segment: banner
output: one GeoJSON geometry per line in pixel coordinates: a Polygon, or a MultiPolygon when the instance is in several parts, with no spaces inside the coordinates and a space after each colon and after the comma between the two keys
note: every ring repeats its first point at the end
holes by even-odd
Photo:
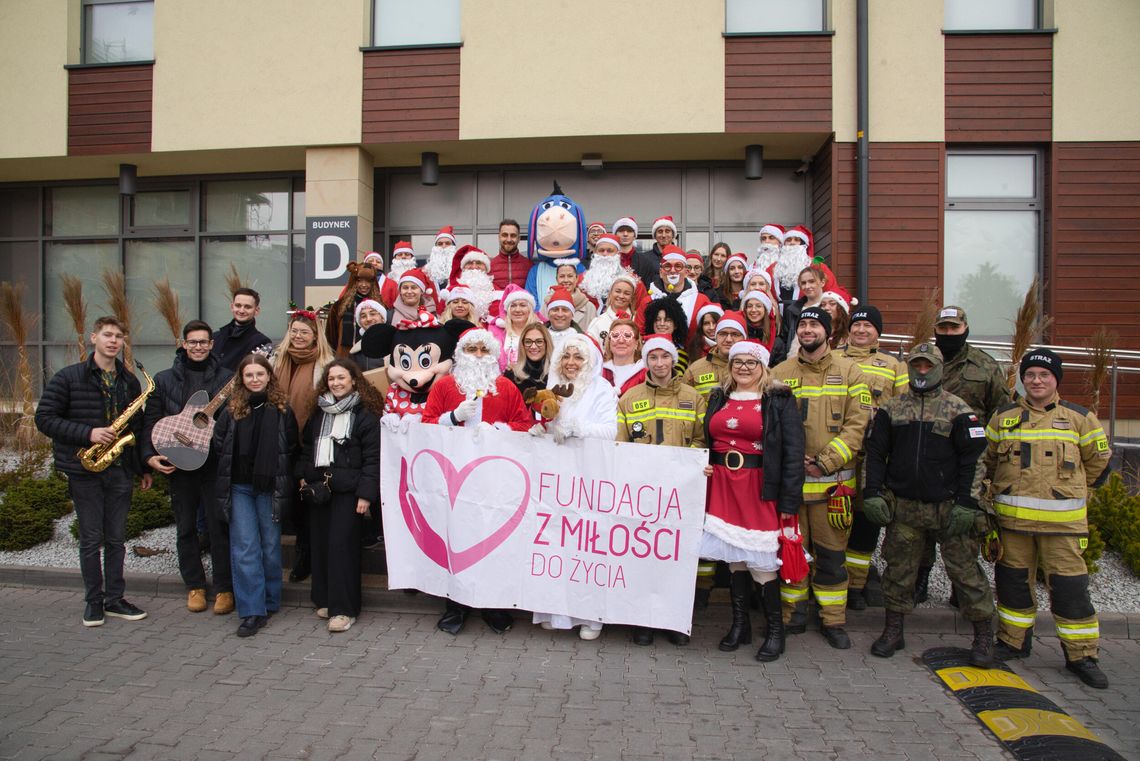
{"type": "Polygon", "coordinates": [[[390,588],[414,588],[478,608],[511,608],[572,616],[580,619],[690,632],[697,560],[705,507],[707,450],[576,439],[557,444],[548,438],[506,431],[414,424],[408,433],[382,432],[381,484],[384,531],[390,588]]]}

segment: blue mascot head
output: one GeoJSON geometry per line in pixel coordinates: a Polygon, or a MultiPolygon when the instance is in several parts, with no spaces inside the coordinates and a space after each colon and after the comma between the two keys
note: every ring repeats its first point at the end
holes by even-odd
{"type": "Polygon", "coordinates": [[[585,216],[578,204],[564,194],[555,181],[552,194],[538,203],[532,212],[529,225],[528,258],[536,262],[546,262],[567,258],[582,258],[586,232],[585,216]]]}

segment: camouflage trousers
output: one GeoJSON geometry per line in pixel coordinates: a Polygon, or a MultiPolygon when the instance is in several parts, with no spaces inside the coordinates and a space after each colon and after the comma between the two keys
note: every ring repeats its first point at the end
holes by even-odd
{"type": "Polygon", "coordinates": [[[940,545],[947,574],[957,590],[960,609],[969,621],[988,620],[994,613],[993,595],[989,583],[978,562],[978,538],[973,531],[951,538],[945,532],[953,502],[929,503],[897,498],[892,522],[888,526],[881,554],[888,565],[881,581],[886,610],[907,613],[913,610],[915,581],[922,561],[928,533],[933,535],[940,545]]]}

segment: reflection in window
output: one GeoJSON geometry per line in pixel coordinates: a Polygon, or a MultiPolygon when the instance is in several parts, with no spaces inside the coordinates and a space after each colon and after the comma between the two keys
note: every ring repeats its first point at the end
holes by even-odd
{"type": "Polygon", "coordinates": [[[1016,30],[1033,29],[1037,27],[1037,0],[945,0],[944,13],[944,29],[960,31],[987,30],[1016,30]]]}
{"type": "Polygon", "coordinates": [[[48,189],[46,233],[51,236],[93,236],[118,234],[120,218],[120,198],[117,187],[108,185],[95,186],[57,187],[48,189]]]}
{"type": "Polygon", "coordinates": [[[50,341],[75,341],[76,331],[60,300],[51,296],[60,293],[60,275],[67,274],[77,277],[82,282],[84,299],[87,303],[87,324],[84,335],[89,334],[91,325],[98,316],[108,314],[107,300],[102,281],[102,273],[106,270],[118,270],[120,265],[117,240],[85,243],[51,243],[45,247],[44,281],[43,287],[53,308],[45,309],[45,338],[50,341]]]}
{"type": "Polygon", "coordinates": [[[824,30],[824,0],[725,0],[725,32],[731,34],[789,32],[807,32],[824,30]]]}
{"type": "Polygon", "coordinates": [[[108,63],[154,60],[153,27],[153,0],[110,2],[103,0],[84,0],[84,63],[108,63]]]}
{"type": "Polygon", "coordinates": [[[173,344],[173,336],[166,322],[153,306],[155,284],[167,277],[174,291],[179,297],[183,323],[197,316],[197,289],[196,274],[192,265],[194,258],[194,242],[190,240],[127,240],[125,246],[125,269],[127,292],[132,308],[132,341],[136,343],[148,342],[173,344]]]}
{"type": "Polygon", "coordinates": [[[290,272],[291,254],[288,235],[263,235],[229,239],[209,238],[202,243],[202,290],[201,297],[203,318],[216,329],[232,320],[230,309],[231,297],[225,278],[232,261],[243,280],[259,293],[263,310],[257,319],[258,329],[277,342],[284,334],[287,318],[285,313],[290,300],[290,272]]]}
{"type": "Polygon", "coordinates": [[[460,0],[374,0],[373,45],[378,46],[402,46],[460,43],[460,0]]]}
{"type": "Polygon", "coordinates": [[[164,227],[168,226],[187,227],[191,224],[191,214],[190,191],[184,190],[140,191],[130,198],[131,208],[131,225],[135,227],[164,227]]]}
{"type": "Polygon", "coordinates": [[[206,184],[206,232],[273,231],[290,229],[289,202],[291,180],[283,179],[210,182],[206,184]]]}

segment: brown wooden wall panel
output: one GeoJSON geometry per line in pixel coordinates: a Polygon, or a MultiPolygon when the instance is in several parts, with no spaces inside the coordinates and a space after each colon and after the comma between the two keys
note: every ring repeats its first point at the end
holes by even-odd
{"type": "Polygon", "coordinates": [[[459,102],[460,48],[365,51],[363,58],[363,84],[362,139],[365,144],[443,140],[457,140],[459,136],[459,102]]]}
{"type": "Polygon", "coordinates": [[[832,96],[831,37],[791,36],[725,38],[725,132],[832,132],[832,96]]]}
{"type": "Polygon", "coordinates": [[[945,126],[947,142],[1048,142],[1052,138],[1052,35],[945,35],[945,126]]]}
{"type": "Polygon", "coordinates": [[[832,253],[833,177],[833,140],[829,139],[813,158],[810,177],[812,185],[812,194],[810,228],[813,234],[815,254],[826,260],[842,282],[853,282],[850,278],[846,278],[835,268],[839,265],[832,253]]]}
{"type": "Polygon", "coordinates": [[[151,151],[153,66],[148,63],[121,66],[69,69],[68,122],[68,155],[92,155],[147,152],[151,151]]]}

